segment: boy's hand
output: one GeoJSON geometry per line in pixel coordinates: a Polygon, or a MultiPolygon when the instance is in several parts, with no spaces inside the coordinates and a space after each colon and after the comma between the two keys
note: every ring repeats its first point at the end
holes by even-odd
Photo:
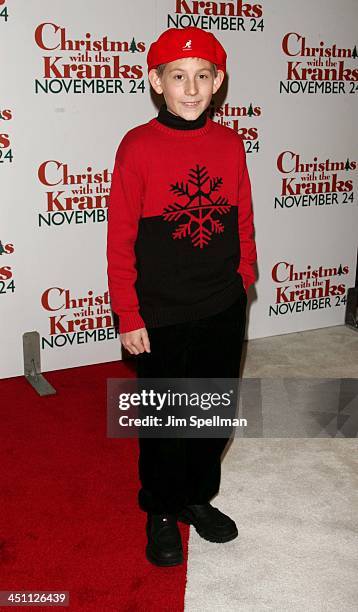
{"type": "Polygon", "coordinates": [[[150,353],[150,343],[147,330],[146,328],[140,328],[132,331],[120,334],[120,339],[123,346],[127,350],[132,354],[136,355],[145,351],[150,353]]]}

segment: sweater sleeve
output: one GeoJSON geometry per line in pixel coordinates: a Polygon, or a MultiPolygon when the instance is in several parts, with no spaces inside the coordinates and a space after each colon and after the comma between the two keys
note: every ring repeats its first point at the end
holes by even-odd
{"type": "Polygon", "coordinates": [[[112,308],[119,316],[119,332],[124,333],[145,327],[145,323],[139,313],[139,304],[135,286],[137,275],[135,252],[134,248],[138,230],[138,224],[141,213],[141,179],[132,162],[134,154],[124,136],[117,150],[115,159],[108,205],[107,252],[107,267],[108,285],[112,308]]]}
{"type": "Polygon", "coordinates": [[[237,271],[241,274],[246,292],[249,286],[254,283],[256,279],[255,264],[257,257],[256,246],[254,236],[254,221],[252,203],[250,178],[248,173],[244,143],[240,136],[239,153],[239,183],[238,216],[238,224],[240,243],[240,263],[237,271]]]}

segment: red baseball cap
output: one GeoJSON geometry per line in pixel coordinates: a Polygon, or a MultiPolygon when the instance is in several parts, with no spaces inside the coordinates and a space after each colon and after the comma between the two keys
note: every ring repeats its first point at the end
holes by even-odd
{"type": "Polygon", "coordinates": [[[147,56],[148,73],[153,68],[161,64],[166,63],[185,57],[197,57],[208,60],[217,66],[217,68],[226,73],[226,59],[227,55],[223,47],[213,34],[193,26],[189,26],[184,28],[171,28],[163,32],[156,41],[151,44],[147,56]]]}

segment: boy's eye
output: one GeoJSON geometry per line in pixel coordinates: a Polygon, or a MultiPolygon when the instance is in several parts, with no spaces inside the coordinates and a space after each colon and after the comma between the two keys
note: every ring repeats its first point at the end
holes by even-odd
{"type": "MultiPolygon", "coordinates": [[[[180,74],[177,75],[176,76],[175,74],[174,79],[180,79],[180,77],[184,76],[180,74]]],[[[198,76],[203,77],[204,77],[204,79],[208,78],[209,77],[205,74],[201,74],[198,76]]]]}

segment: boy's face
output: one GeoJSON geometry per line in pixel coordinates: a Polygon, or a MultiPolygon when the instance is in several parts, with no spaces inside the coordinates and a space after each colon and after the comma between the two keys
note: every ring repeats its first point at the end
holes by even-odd
{"type": "Polygon", "coordinates": [[[159,94],[163,93],[168,110],[174,114],[188,120],[195,120],[209,105],[213,95],[219,88],[224,78],[224,74],[222,70],[218,70],[218,74],[215,78],[212,67],[210,62],[201,58],[196,58],[186,57],[170,62],[165,65],[164,72],[160,78],[155,69],[150,70],[149,75],[149,79],[154,90],[159,94]]]}

